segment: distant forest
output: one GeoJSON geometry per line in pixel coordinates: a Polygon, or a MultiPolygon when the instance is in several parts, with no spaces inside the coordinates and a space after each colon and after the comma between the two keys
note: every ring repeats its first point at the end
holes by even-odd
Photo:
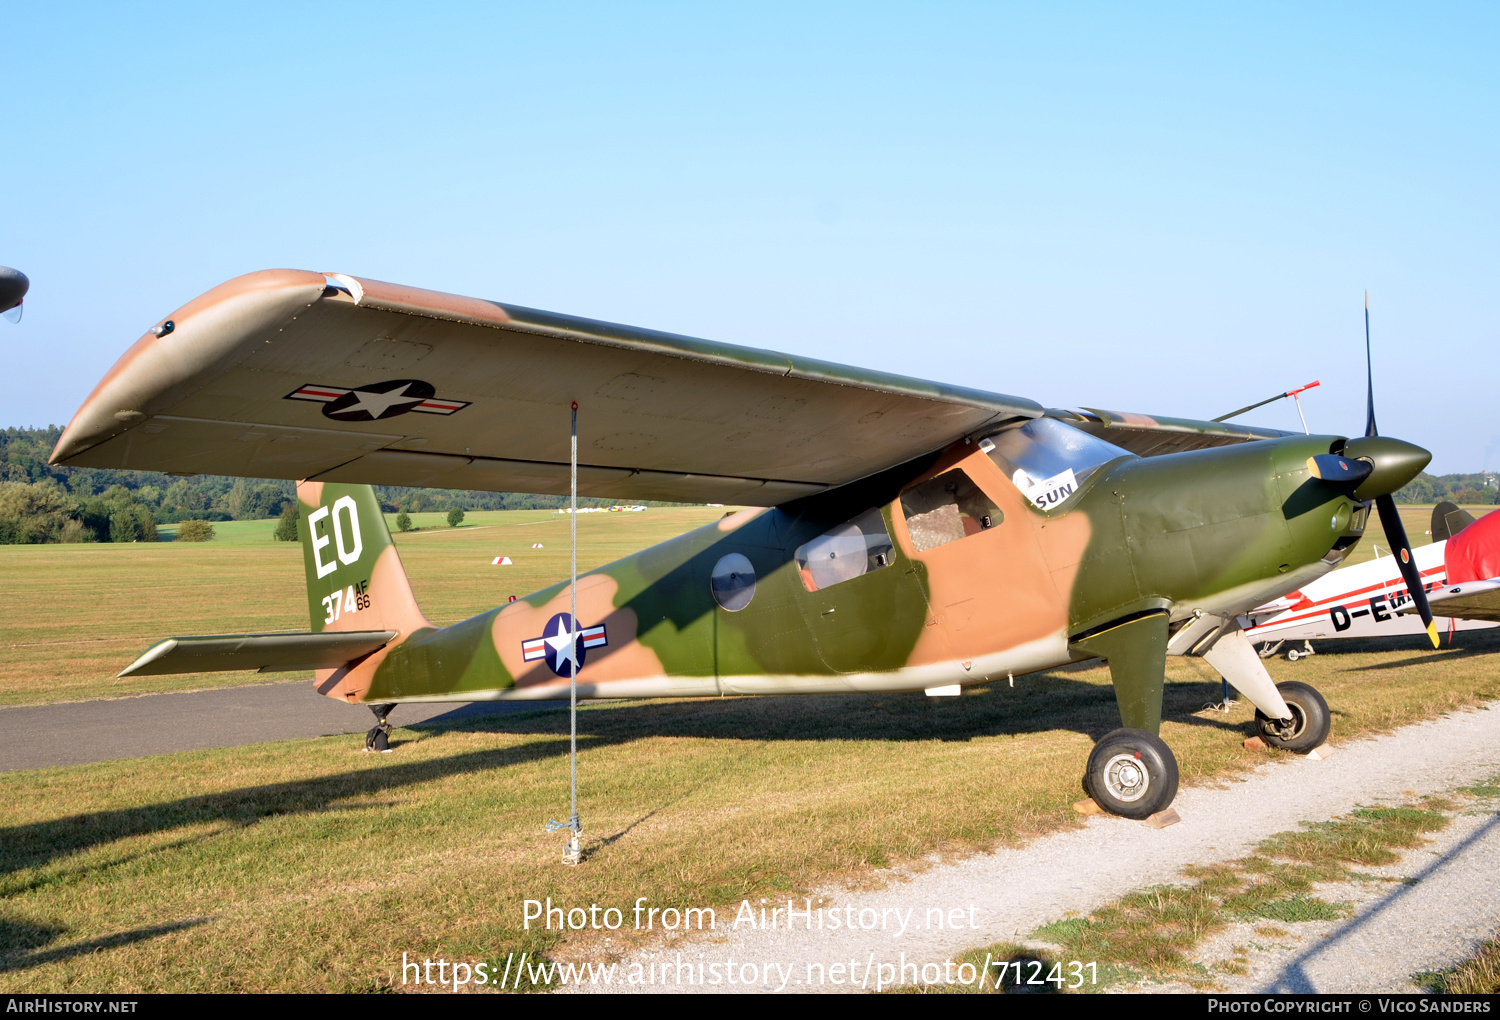
{"type": "MultiPolygon", "coordinates": [[[[156,472],[50,466],[46,461],[62,432],[59,426],[44,428],[7,428],[0,431],[0,544],[83,541],[156,541],[156,525],[192,520],[220,521],[276,518],[295,497],[294,482],[284,480],[248,479],[206,475],[182,478],[156,472]]],[[[466,510],[557,509],[569,504],[566,496],[375,486],[377,496],[386,511],[415,513],[466,510]]],[[[617,501],[580,497],[580,506],[608,506],[617,501]]]]}
{"type": "MultiPolygon", "coordinates": [[[[0,544],[70,541],[156,541],[156,525],[192,520],[219,521],[276,518],[295,495],[292,481],[204,475],[180,478],[154,472],[49,466],[47,459],[60,436],[59,426],[44,428],[8,428],[0,431],[0,544]]],[[[444,512],[451,510],[557,509],[568,504],[565,496],[375,486],[376,494],[387,512],[444,512]]],[[[1433,476],[1423,473],[1395,495],[1398,503],[1432,503],[1445,498],[1461,504],[1496,504],[1500,499],[1496,476],[1487,472],[1433,476]]],[[[580,506],[609,506],[612,500],[581,497],[580,506]]]]}

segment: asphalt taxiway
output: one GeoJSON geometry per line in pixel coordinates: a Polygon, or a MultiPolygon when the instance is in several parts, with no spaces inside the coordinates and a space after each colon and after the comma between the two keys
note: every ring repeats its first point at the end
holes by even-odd
{"type": "MultiPolygon", "coordinates": [[[[364,734],[375,722],[368,706],[343,704],[318,694],[309,679],[204,690],[0,709],[0,772],[87,763],[198,749],[238,746],[277,740],[344,734],[364,734]]],[[[397,726],[566,707],[566,702],[455,702],[400,705],[390,719],[397,726]]]]}

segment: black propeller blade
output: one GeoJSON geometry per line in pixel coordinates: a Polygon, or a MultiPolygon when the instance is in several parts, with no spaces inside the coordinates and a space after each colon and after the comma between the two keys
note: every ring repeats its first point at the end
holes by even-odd
{"type": "Polygon", "coordinates": [[[1340,487],[1351,490],[1372,474],[1373,466],[1369,461],[1352,459],[1332,454],[1319,454],[1309,458],[1307,462],[1308,468],[1313,477],[1340,487]]]}
{"type": "MultiPolygon", "coordinates": [[[[1407,586],[1407,591],[1415,606],[1434,648],[1439,648],[1439,639],[1424,586],[1412,552],[1393,496],[1389,493],[1375,497],[1375,503],[1387,538],[1407,586]]],[[[1370,348],[1368,294],[1366,294],[1365,313],[1367,352],[1367,416],[1366,437],[1378,436],[1374,409],[1373,386],[1373,366],[1370,348]]]]}

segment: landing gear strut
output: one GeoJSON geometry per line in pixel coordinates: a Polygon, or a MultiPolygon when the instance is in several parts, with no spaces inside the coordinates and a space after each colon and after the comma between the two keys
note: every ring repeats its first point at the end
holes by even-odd
{"type": "Polygon", "coordinates": [[[1315,651],[1308,640],[1304,640],[1302,649],[1289,649],[1286,653],[1286,658],[1290,661],[1295,661],[1315,654],[1315,651]]]}
{"type": "Polygon", "coordinates": [[[1085,792],[1105,811],[1130,819],[1144,820],[1170,806],[1177,791],[1179,779],[1178,765],[1168,745],[1155,735],[1142,729],[1121,728],[1107,734],[1097,742],[1090,756],[1083,783],[1085,792]]]}
{"type": "Polygon", "coordinates": [[[392,728],[387,718],[396,705],[395,703],[386,704],[369,706],[376,717],[378,723],[366,734],[365,750],[386,753],[390,753],[389,736],[392,728]]]}

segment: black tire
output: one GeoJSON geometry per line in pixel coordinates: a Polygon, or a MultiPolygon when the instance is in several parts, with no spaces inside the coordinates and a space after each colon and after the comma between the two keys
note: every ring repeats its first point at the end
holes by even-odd
{"type": "Polygon", "coordinates": [[[1284,724],[1271,719],[1261,711],[1256,712],[1257,729],[1264,741],[1270,745],[1296,753],[1305,754],[1326,743],[1331,730],[1331,715],[1325,700],[1316,689],[1305,683],[1290,681],[1275,685],[1292,712],[1292,722],[1284,724]]]}
{"type": "Polygon", "coordinates": [[[1144,730],[1123,728],[1108,733],[1097,742],[1089,758],[1084,781],[1084,789],[1104,811],[1130,819],[1142,820],[1169,807],[1175,798],[1179,780],[1178,764],[1170,748],[1158,737],[1144,730]]]}

